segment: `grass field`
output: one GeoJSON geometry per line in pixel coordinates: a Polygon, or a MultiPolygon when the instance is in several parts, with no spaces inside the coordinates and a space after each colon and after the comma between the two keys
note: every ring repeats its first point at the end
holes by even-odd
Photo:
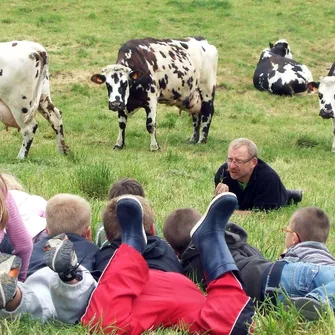
{"type": "MultiPolygon", "coordinates": [[[[90,201],[93,211],[93,229],[100,220],[101,211],[105,205],[109,184],[121,177],[134,177],[143,184],[155,212],[157,224],[159,228],[169,212],[180,207],[196,207],[201,213],[205,210],[214,190],[213,178],[217,169],[225,159],[228,143],[236,137],[249,137],[259,146],[260,156],[278,172],[287,188],[300,188],[305,190],[301,206],[317,206],[327,211],[333,223],[335,217],[334,196],[335,155],[330,151],[333,138],[331,121],[319,118],[318,96],[303,94],[292,97],[279,97],[255,90],[252,83],[252,77],[261,52],[271,42],[284,38],[289,41],[294,59],[307,65],[312,72],[315,80],[326,75],[334,60],[335,50],[333,17],[335,9],[328,1],[290,0],[173,0],[151,1],[145,0],[47,1],[5,0],[0,3],[0,31],[1,41],[28,39],[42,43],[49,51],[51,91],[53,102],[63,113],[66,143],[71,147],[71,155],[64,157],[57,153],[53,131],[42,117],[38,117],[39,127],[28,158],[22,162],[16,159],[21,143],[21,136],[14,128],[7,132],[0,125],[0,169],[17,175],[29,192],[49,198],[56,193],[65,192],[80,194],[90,201]],[[90,82],[90,77],[107,65],[115,63],[118,47],[128,39],[148,37],[179,38],[189,36],[204,36],[217,47],[219,54],[215,110],[207,145],[191,145],[188,141],[192,134],[192,123],[186,112],[178,117],[178,108],[158,106],[157,137],[161,148],[159,152],[149,152],[150,140],[145,128],[145,111],[140,109],[129,121],[127,128],[127,147],[120,151],[112,151],[118,132],[117,115],[108,110],[106,89],[90,82]]],[[[289,207],[267,214],[233,215],[232,220],[247,228],[250,243],[258,248],[269,258],[274,260],[282,252],[284,237],[280,231],[297,207],[289,207]]],[[[335,318],[331,315],[313,323],[302,321],[294,310],[271,313],[267,316],[257,315],[255,334],[333,334],[335,330],[335,318]]],[[[52,325],[42,326],[26,319],[22,321],[0,321],[0,334],[84,334],[85,330],[80,326],[59,328],[52,325]]],[[[335,231],[332,227],[328,248],[335,253],[335,231]]],[[[162,330],[155,333],[169,333],[162,330]]]]}

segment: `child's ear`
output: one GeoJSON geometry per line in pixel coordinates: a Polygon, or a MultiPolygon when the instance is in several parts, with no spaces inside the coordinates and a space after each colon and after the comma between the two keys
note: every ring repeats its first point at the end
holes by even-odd
{"type": "Polygon", "coordinates": [[[151,228],[150,233],[153,237],[154,236],[156,235],[156,231],[155,224],[153,224],[151,228]]]}
{"type": "Polygon", "coordinates": [[[88,241],[92,241],[92,232],[90,227],[91,226],[87,227],[84,231],[82,235],[82,237],[86,238],[88,241]]]}

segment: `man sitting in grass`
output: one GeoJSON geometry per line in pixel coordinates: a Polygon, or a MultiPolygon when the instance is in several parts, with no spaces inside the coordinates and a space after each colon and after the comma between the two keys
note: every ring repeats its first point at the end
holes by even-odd
{"type": "MultiPolygon", "coordinates": [[[[329,235],[330,223],[327,214],[321,209],[314,207],[306,207],[297,210],[292,216],[287,227],[281,229],[286,232],[285,241],[286,252],[281,255],[281,259],[275,262],[267,260],[255,249],[247,244],[247,236],[245,230],[232,223],[228,223],[225,233],[226,240],[235,262],[241,273],[241,277],[246,284],[246,291],[249,296],[260,302],[268,297],[276,304],[276,296],[283,302],[286,296],[302,313],[307,319],[316,319],[320,317],[315,309],[320,310],[323,304],[328,302],[335,311],[335,259],[330,253],[325,244],[329,235]]],[[[186,273],[191,279],[195,277],[198,282],[204,283],[203,271],[200,256],[195,247],[192,243],[181,256],[182,264],[186,273]]]]}
{"type": "Polygon", "coordinates": [[[232,192],[238,197],[239,210],[243,211],[255,209],[266,211],[279,208],[293,203],[296,204],[302,200],[302,190],[287,190],[284,186],[278,174],[267,164],[258,157],[258,150],[256,144],[251,140],[244,138],[237,138],[229,144],[226,162],[217,171],[214,179],[215,187],[215,195],[224,192],[232,192]]]}

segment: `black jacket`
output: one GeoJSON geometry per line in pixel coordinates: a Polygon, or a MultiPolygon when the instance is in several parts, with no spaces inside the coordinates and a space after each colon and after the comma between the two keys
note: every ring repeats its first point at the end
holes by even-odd
{"type": "MultiPolygon", "coordinates": [[[[182,266],[175,253],[171,246],[164,240],[160,237],[156,236],[147,235],[147,246],[145,251],[143,254],[144,259],[147,261],[149,268],[154,269],[160,270],[168,272],[174,272],[183,273],[182,266]]],[[[114,253],[121,245],[121,239],[115,239],[111,244],[104,247],[100,249],[96,255],[96,270],[94,276],[98,279],[101,275],[114,253]]]]}
{"type": "Polygon", "coordinates": [[[276,209],[286,205],[288,200],[286,188],[284,186],[279,176],[270,166],[260,159],[258,157],[258,162],[245,189],[242,189],[237,180],[233,180],[227,170],[228,166],[225,162],[217,171],[214,179],[215,187],[221,182],[228,185],[229,191],[236,194],[238,200],[239,210],[249,210],[253,209],[266,210],[276,209]]]}
{"type": "MultiPolygon", "coordinates": [[[[76,234],[67,233],[69,240],[73,243],[73,247],[77,255],[79,261],[85,268],[91,272],[93,272],[95,267],[95,261],[96,253],[100,250],[97,246],[83,237],[76,234]]],[[[42,239],[38,242],[33,245],[33,249],[27,273],[27,277],[31,275],[38,270],[46,266],[44,262],[44,256],[45,252],[43,247],[48,240],[54,236],[47,236],[42,239]]]]}
{"type": "MultiPolygon", "coordinates": [[[[258,301],[262,300],[262,288],[264,283],[266,271],[273,262],[266,260],[259,250],[251,246],[247,242],[247,232],[241,227],[233,223],[228,223],[225,234],[225,238],[230,251],[239,270],[244,286],[246,293],[252,298],[258,301]]],[[[206,287],[200,256],[194,245],[192,243],[181,256],[181,260],[185,275],[186,275],[195,282],[199,283],[204,290],[206,287]]],[[[215,249],[211,250],[207,252],[215,252],[215,249]]]]}

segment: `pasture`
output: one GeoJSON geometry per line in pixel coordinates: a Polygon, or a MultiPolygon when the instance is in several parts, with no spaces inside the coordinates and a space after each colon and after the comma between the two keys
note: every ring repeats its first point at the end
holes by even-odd
{"type": "MultiPolygon", "coordinates": [[[[41,43],[48,50],[52,101],[63,113],[65,140],[72,152],[67,156],[62,156],[57,152],[54,133],[45,120],[38,115],[39,126],[27,160],[16,160],[21,144],[21,135],[15,128],[8,131],[0,123],[0,168],[17,176],[31,193],[41,195],[47,199],[56,193],[65,192],[79,194],[91,202],[93,213],[92,222],[95,229],[106,201],[109,184],[121,177],[133,177],[141,182],[154,209],[158,229],[171,211],[180,207],[195,207],[201,212],[205,211],[214,191],[213,175],[225,159],[229,142],[236,137],[249,137],[258,145],[259,155],[278,172],[287,188],[300,188],[305,191],[300,206],[318,206],[325,210],[333,222],[335,218],[335,154],[330,152],[333,138],[331,121],[319,117],[319,105],[317,95],[303,93],[292,97],[281,97],[258,91],[253,86],[252,77],[261,52],[269,43],[285,37],[290,44],[293,59],[307,65],[312,73],[315,81],[326,75],[335,58],[334,26],[333,21],[335,10],[327,1],[295,0],[169,0],[153,1],[143,0],[87,1],[62,0],[34,2],[24,0],[5,0],[0,3],[0,41],[28,39],[41,43]],[[113,150],[118,131],[117,114],[108,110],[106,88],[97,86],[90,81],[90,77],[109,64],[115,63],[118,49],[126,40],[151,36],[157,38],[180,38],[190,36],[203,36],[218,48],[219,56],[215,111],[206,145],[192,145],[188,141],[192,134],[192,119],[184,112],[178,117],[178,108],[159,105],[157,115],[157,138],[161,151],[149,152],[150,137],[145,128],[145,111],[140,109],[127,123],[126,149],[118,151],[113,150]]],[[[260,249],[266,257],[275,260],[284,248],[284,236],[279,229],[285,226],[296,207],[292,206],[267,214],[233,215],[232,220],[248,230],[250,244],[260,249]]],[[[319,322],[304,322],[293,310],[273,312],[266,316],[257,313],[255,334],[333,334],[335,330],[335,319],[332,315],[323,317],[319,322]]],[[[0,334],[85,334],[81,326],[61,328],[26,320],[0,321],[0,334]]],[[[328,248],[335,254],[335,231],[332,227],[328,248]]],[[[158,331],[163,334],[172,333],[167,331],[158,331]]]]}

